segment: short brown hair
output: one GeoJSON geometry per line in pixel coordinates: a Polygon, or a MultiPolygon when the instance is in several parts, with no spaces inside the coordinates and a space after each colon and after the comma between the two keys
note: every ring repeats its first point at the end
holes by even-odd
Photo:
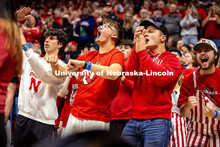
{"type": "Polygon", "coordinates": [[[122,39],[123,37],[124,39],[124,32],[122,26],[117,22],[111,19],[104,19],[103,22],[103,24],[109,23],[108,24],[116,29],[116,32],[118,36],[115,42],[115,46],[118,46],[120,43],[122,39]]]}
{"type": "Polygon", "coordinates": [[[59,54],[63,52],[68,42],[68,38],[67,34],[63,31],[59,29],[55,29],[51,28],[52,29],[47,30],[44,35],[45,39],[46,38],[50,36],[56,36],[58,40],[59,43],[62,43],[63,46],[60,48],[59,53],[59,54]]]}

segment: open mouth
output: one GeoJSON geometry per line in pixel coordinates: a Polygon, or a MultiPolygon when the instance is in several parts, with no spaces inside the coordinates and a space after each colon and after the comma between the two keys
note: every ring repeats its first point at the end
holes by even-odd
{"type": "Polygon", "coordinates": [[[208,59],[201,59],[201,62],[204,63],[208,61],[208,59]]]}
{"type": "Polygon", "coordinates": [[[145,38],[146,39],[146,43],[150,42],[149,41],[149,39],[145,38]]]}
{"type": "Polygon", "coordinates": [[[97,38],[100,37],[101,34],[98,30],[97,33],[97,38]]]}

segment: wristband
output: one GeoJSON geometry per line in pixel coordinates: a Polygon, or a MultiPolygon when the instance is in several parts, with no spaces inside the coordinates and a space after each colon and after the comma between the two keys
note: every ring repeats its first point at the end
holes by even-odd
{"type": "Polygon", "coordinates": [[[216,113],[214,117],[212,118],[216,118],[218,115],[218,111],[215,110],[215,114],[216,113]]]}
{"type": "Polygon", "coordinates": [[[4,122],[4,126],[8,125],[6,124],[8,123],[4,122]]]}
{"type": "Polygon", "coordinates": [[[87,70],[90,70],[92,66],[92,63],[89,62],[88,65],[87,70]]]}
{"type": "Polygon", "coordinates": [[[23,49],[25,51],[29,48],[28,44],[27,46],[26,44],[23,49]]]}
{"type": "Polygon", "coordinates": [[[86,69],[89,63],[88,61],[84,60],[85,61],[85,65],[81,68],[86,69]]]}

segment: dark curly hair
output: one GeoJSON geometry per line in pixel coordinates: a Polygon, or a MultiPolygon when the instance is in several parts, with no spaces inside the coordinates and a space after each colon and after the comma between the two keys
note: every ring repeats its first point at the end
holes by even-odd
{"type": "Polygon", "coordinates": [[[63,52],[68,42],[68,38],[67,34],[63,31],[59,29],[56,29],[52,28],[48,30],[47,30],[44,35],[45,39],[46,38],[50,36],[56,36],[58,40],[58,43],[62,43],[63,46],[60,48],[59,53],[59,54],[63,52]]]}
{"type": "Polygon", "coordinates": [[[120,43],[119,45],[123,45],[130,46],[131,50],[134,46],[134,44],[132,40],[128,39],[123,39],[120,43]]]}
{"type": "Polygon", "coordinates": [[[122,26],[117,22],[111,19],[104,19],[103,22],[103,24],[108,24],[112,27],[116,29],[116,32],[118,36],[115,43],[115,46],[118,46],[123,38],[124,38],[124,32],[122,26]]]}

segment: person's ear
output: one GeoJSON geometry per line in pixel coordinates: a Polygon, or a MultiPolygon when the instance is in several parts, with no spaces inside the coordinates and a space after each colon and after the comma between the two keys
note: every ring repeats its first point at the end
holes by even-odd
{"type": "Polygon", "coordinates": [[[160,39],[161,37],[161,42],[166,42],[167,36],[165,35],[161,35],[160,39]]]}
{"type": "Polygon", "coordinates": [[[58,43],[58,49],[62,48],[63,44],[62,43],[58,43]]]}
{"type": "Polygon", "coordinates": [[[113,34],[111,37],[112,40],[116,40],[118,36],[117,34],[113,34]]]}
{"type": "Polygon", "coordinates": [[[215,61],[218,57],[218,53],[214,53],[215,55],[215,61]]]}

